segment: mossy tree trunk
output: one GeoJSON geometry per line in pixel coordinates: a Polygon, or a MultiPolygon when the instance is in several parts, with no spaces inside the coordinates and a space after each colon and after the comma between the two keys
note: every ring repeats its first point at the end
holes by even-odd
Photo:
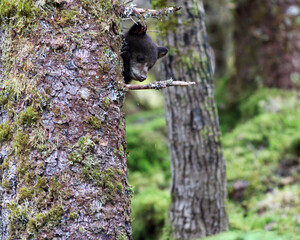
{"type": "Polygon", "coordinates": [[[41,1],[16,1],[4,0],[0,5],[1,24],[0,29],[0,124],[0,153],[2,185],[0,187],[0,239],[131,239],[130,200],[131,191],[127,183],[126,155],[124,151],[126,145],[124,116],[122,108],[124,94],[122,90],[122,67],[119,50],[121,45],[119,18],[116,12],[118,1],[71,0],[41,1]]]}
{"type": "MultiPolygon", "coordinates": [[[[171,77],[175,80],[186,81],[195,81],[196,85],[185,87],[176,87],[165,89],[164,94],[169,143],[171,155],[172,177],[170,218],[171,226],[169,234],[178,239],[194,239],[218,233],[229,228],[224,202],[226,193],[225,164],[222,151],[218,119],[214,97],[214,91],[209,56],[209,48],[204,20],[204,11],[202,1],[183,0],[185,1],[174,1],[183,7],[180,12],[159,25],[163,35],[164,43],[170,50],[167,58],[161,66],[161,79],[167,79],[171,77]]],[[[157,7],[163,7],[159,1],[155,1],[157,7]]],[[[172,4],[169,0],[167,4],[172,4]]]]}
{"type": "Polygon", "coordinates": [[[264,1],[256,0],[248,1],[240,0],[237,3],[235,13],[235,54],[237,75],[231,85],[236,92],[243,92],[245,87],[254,89],[261,86],[272,87],[287,89],[293,89],[300,85],[300,13],[300,0],[294,0],[273,1],[269,0],[264,1]]]}

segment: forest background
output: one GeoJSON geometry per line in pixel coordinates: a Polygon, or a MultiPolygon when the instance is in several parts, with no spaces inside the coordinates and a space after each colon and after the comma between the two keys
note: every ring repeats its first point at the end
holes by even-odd
{"type": "MultiPolygon", "coordinates": [[[[206,238],[212,240],[260,239],[269,240],[300,239],[300,188],[299,184],[300,140],[300,124],[299,74],[295,71],[290,73],[291,87],[280,83],[273,87],[258,75],[253,83],[243,82],[241,75],[237,70],[237,65],[244,61],[237,58],[242,54],[241,59],[248,59],[249,63],[254,55],[245,46],[242,52],[240,46],[236,47],[237,41],[243,42],[242,36],[246,36],[243,31],[254,35],[253,41],[265,37],[261,33],[241,28],[240,17],[254,19],[251,23],[261,21],[261,27],[267,19],[259,15],[264,11],[251,12],[251,6],[247,9],[238,8],[235,1],[204,1],[207,15],[206,19],[210,45],[214,48],[216,63],[216,70],[214,79],[216,96],[222,133],[222,141],[226,163],[227,185],[228,190],[227,211],[230,222],[230,230],[220,235],[206,238]]],[[[168,228],[166,221],[170,204],[169,186],[170,182],[170,161],[167,138],[162,93],[154,90],[134,91],[127,97],[125,106],[127,128],[129,181],[135,192],[132,202],[133,235],[134,239],[164,239],[164,229],[168,228]]],[[[155,25],[156,21],[149,21],[148,30],[154,39],[158,32],[155,25]]],[[[147,81],[162,80],[158,71],[154,69],[147,81]]],[[[139,7],[150,7],[150,1],[133,1],[139,7]]],[[[297,10],[297,6],[291,5],[287,14],[292,14],[297,10]]],[[[124,31],[132,23],[127,21],[123,25],[124,31]]],[[[257,68],[263,67],[261,62],[257,62],[257,68]]],[[[256,44],[249,42],[250,47],[256,44]]],[[[297,22],[300,26],[300,16],[297,22]]]]}

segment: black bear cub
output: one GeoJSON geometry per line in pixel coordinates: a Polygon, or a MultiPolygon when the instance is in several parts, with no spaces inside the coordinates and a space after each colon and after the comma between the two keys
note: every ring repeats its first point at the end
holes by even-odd
{"type": "Polygon", "coordinates": [[[168,53],[168,49],[165,47],[159,46],[153,42],[150,36],[146,34],[147,27],[141,24],[142,23],[138,23],[133,25],[125,35],[124,38],[125,38],[123,43],[122,56],[124,64],[124,68],[123,75],[126,83],[128,83],[132,80],[136,80],[141,82],[146,80],[148,71],[151,69],[158,59],[164,56],[168,53]]]}

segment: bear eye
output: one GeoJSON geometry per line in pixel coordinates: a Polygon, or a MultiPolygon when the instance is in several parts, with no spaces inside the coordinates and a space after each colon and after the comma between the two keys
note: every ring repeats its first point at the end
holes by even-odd
{"type": "Polygon", "coordinates": [[[140,63],[144,63],[145,62],[145,58],[142,56],[137,56],[137,62],[140,63]]]}

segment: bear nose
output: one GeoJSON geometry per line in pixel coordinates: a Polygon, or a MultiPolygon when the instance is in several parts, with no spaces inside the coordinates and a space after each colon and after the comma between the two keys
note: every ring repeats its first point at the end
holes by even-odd
{"type": "Polygon", "coordinates": [[[144,75],[140,75],[140,77],[141,81],[142,81],[146,80],[147,76],[144,75]]]}

